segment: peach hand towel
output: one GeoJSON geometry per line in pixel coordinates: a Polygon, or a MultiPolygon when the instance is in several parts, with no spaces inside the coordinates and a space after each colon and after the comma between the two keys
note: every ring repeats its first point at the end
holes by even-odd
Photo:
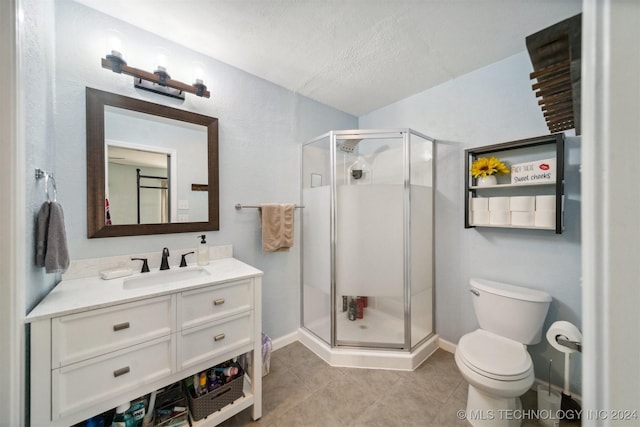
{"type": "Polygon", "coordinates": [[[259,210],[260,220],[262,231],[262,247],[264,252],[288,251],[293,244],[294,226],[294,214],[295,206],[292,204],[262,204],[259,210]]]}

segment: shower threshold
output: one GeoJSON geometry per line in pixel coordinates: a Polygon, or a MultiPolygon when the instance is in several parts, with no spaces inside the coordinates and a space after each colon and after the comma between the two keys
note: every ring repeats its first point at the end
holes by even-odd
{"type": "Polygon", "coordinates": [[[340,367],[394,370],[412,371],[422,364],[426,359],[438,349],[439,343],[438,335],[433,335],[410,352],[402,350],[387,350],[348,348],[332,348],[318,337],[304,328],[298,328],[298,340],[309,349],[331,366],[340,367]]]}

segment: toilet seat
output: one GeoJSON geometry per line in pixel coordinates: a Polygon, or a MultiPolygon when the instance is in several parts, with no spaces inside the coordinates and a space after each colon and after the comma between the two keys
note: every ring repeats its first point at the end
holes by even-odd
{"type": "Polygon", "coordinates": [[[531,376],[533,372],[532,360],[524,345],[520,343],[478,328],[478,330],[465,335],[459,341],[456,352],[460,361],[471,370],[481,376],[500,381],[519,381],[531,376]]]}

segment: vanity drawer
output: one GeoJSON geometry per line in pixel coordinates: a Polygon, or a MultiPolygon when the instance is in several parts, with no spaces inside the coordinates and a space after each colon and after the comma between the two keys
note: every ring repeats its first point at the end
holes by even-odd
{"type": "Polygon", "coordinates": [[[252,312],[247,312],[233,316],[222,321],[185,330],[178,334],[178,369],[180,370],[188,368],[210,359],[252,343],[253,331],[252,325],[253,319],[252,312]]]}
{"type": "Polygon", "coordinates": [[[204,324],[217,319],[244,312],[252,309],[252,280],[241,280],[227,284],[198,289],[181,293],[178,305],[179,318],[178,322],[181,330],[204,324]]]}
{"type": "Polygon", "coordinates": [[[63,417],[76,411],[115,397],[124,393],[168,376],[175,371],[175,335],[169,335],[122,350],[113,353],[63,367],[52,371],[52,413],[54,418],[63,417]]]}
{"type": "Polygon", "coordinates": [[[164,296],[141,301],[133,302],[52,319],[52,369],[67,365],[153,339],[171,334],[175,329],[175,296],[164,296]]]}

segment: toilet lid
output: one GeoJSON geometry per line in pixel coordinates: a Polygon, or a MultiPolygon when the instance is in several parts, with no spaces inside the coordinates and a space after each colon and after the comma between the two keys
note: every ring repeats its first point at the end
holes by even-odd
{"type": "Polygon", "coordinates": [[[458,344],[457,349],[466,365],[481,375],[498,380],[509,381],[521,380],[531,374],[532,364],[531,358],[523,344],[483,330],[479,329],[471,333],[464,335],[458,344]]]}

